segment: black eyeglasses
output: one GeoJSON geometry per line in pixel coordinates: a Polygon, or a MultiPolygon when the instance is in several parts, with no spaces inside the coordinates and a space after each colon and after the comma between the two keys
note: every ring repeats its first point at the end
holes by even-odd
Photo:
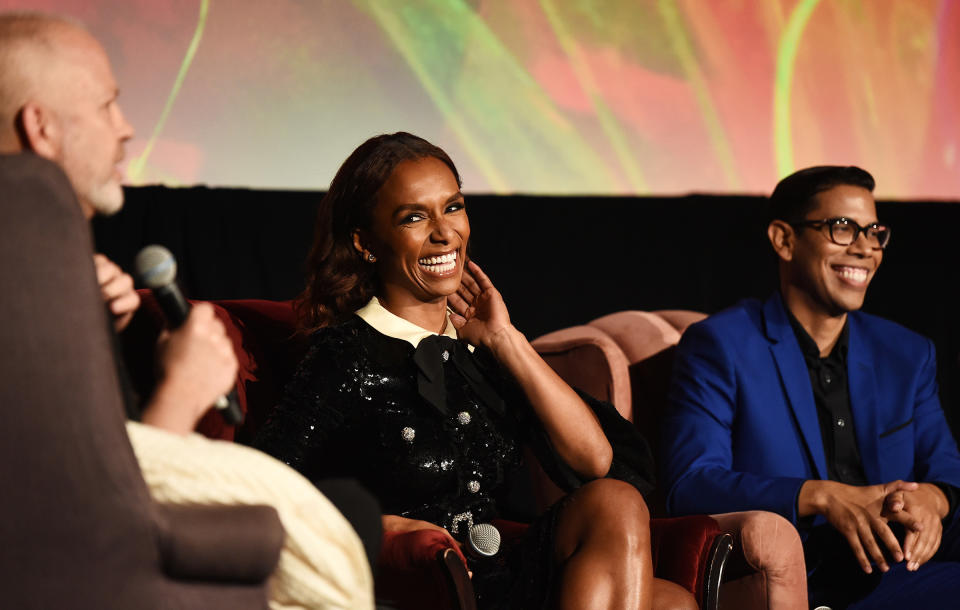
{"type": "Polygon", "coordinates": [[[883,249],[888,245],[891,234],[890,226],[876,223],[863,227],[854,221],[845,217],[837,217],[821,220],[809,220],[791,223],[794,227],[808,227],[817,228],[828,227],[830,240],[838,245],[845,246],[853,244],[862,232],[871,247],[883,249]]]}

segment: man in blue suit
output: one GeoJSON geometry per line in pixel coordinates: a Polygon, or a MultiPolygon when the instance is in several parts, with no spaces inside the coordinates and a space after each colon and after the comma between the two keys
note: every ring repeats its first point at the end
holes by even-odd
{"type": "Polygon", "coordinates": [[[804,540],[811,603],[863,608],[900,607],[906,603],[919,608],[960,607],[960,528],[956,514],[960,493],[960,457],[938,402],[934,348],[930,341],[894,323],[859,312],[869,284],[881,262],[891,231],[877,219],[872,176],[860,168],[826,166],[804,169],[780,181],[770,199],[771,218],[767,233],[779,262],[780,290],[765,302],[748,300],[688,328],[677,349],[663,444],[669,510],[674,514],[713,513],[759,509],[777,512],[797,525],[804,540]]]}

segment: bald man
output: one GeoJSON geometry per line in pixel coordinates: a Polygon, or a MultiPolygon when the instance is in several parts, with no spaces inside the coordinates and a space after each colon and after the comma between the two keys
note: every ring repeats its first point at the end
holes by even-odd
{"type": "MultiPolygon", "coordinates": [[[[259,452],[231,443],[212,441],[191,433],[202,414],[234,385],[238,363],[224,328],[208,304],[197,304],[182,327],[160,338],[158,360],[161,371],[155,391],[142,410],[142,424],[128,423],[128,432],[147,484],[158,500],[191,504],[271,504],[277,509],[288,535],[271,588],[272,608],[373,608],[372,577],[361,542],[347,521],[309,482],[287,466],[259,452]]],[[[80,25],[64,18],[32,13],[0,15],[0,154],[31,152],[58,163],[69,178],[85,217],[115,213],[123,206],[122,173],[117,165],[124,159],[124,145],[135,133],[118,106],[119,90],[103,47],[80,25]]],[[[100,288],[118,331],[125,327],[140,303],[130,277],[101,254],[93,257],[100,288]]]]}
{"type": "MultiPolygon", "coordinates": [[[[122,174],[118,167],[124,156],[124,144],[135,134],[118,105],[119,91],[108,59],[101,45],[81,27],[67,20],[41,15],[24,14],[0,16],[0,153],[31,151],[60,165],[70,180],[84,215],[89,219],[96,214],[113,214],[123,206],[122,174]]],[[[237,364],[229,339],[209,304],[194,308],[183,327],[163,338],[160,347],[161,375],[155,392],[143,407],[142,421],[180,434],[189,432],[211,404],[234,384],[237,364]]],[[[97,254],[93,259],[104,298],[115,318],[115,329],[123,330],[140,303],[131,278],[105,257],[97,254]]]]}
{"type": "Polygon", "coordinates": [[[123,205],[122,176],[117,166],[124,157],[124,144],[135,133],[123,115],[117,101],[119,93],[107,56],[98,42],[84,30],[68,21],[33,15],[3,16],[0,22],[0,104],[0,152],[31,150],[60,164],[73,185],[85,215],[89,218],[96,213],[113,214],[123,205]]]}

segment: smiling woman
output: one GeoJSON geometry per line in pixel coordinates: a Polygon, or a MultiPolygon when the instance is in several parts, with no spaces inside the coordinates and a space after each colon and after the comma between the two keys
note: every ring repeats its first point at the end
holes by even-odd
{"type": "MultiPolygon", "coordinates": [[[[434,309],[445,310],[447,296],[457,291],[466,258],[466,249],[470,234],[470,226],[458,180],[445,163],[433,156],[400,162],[379,191],[378,202],[374,209],[369,229],[357,228],[353,234],[354,247],[368,259],[373,255],[380,284],[380,301],[387,309],[405,317],[402,311],[417,316],[423,302],[431,302],[437,305],[434,309]]],[[[443,328],[432,328],[439,333],[443,328]]]]}
{"type": "MultiPolygon", "coordinates": [[[[460,177],[453,162],[443,150],[418,137],[401,133],[371,138],[356,149],[340,167],[320,205],[313,245],[307,261],[307,287],[298,302],[300,317],[306,329],[314,330],[343,320],[368,302],[379,288],[379,282],[402,285],[401,277],[411,278],[419,261],[406,261],[402,254],[395,261],[391,249],[408,240],[428,214],[430,202],[437,208],[438,201],[421,200],[428,188],[446,189],[441,208],[452,207],[457,201],[467,232],[459,238],[464,249],[470,234],[460,190],[460,177]],[[446,173],[425,171],[420,167],[432,163],[442,164],[446,173]],[[392,207],[376,206],[381,198],[395,203],[392,207]],[[419,182],[407,184],[407,176],[419,182]],[[378,254],[389,260],[380,262],[378,254]],[[384,274],[383,279],[378,276],[380,269],[384,274]]],[[[414,258],[424,256],[418,246],[414,258]]],[[[460,252],[460,261],[464,259],[465,252],[460,252]]]]}
{"type": "Polygon", "coordinates": [[[444,151],[409,133],[373,137],[358,148],[340,168],[319,210],[316,238],[309,260],[308,283],[299,303],[305,329],[312,332],[312,345],[281,402],[259,435],[257,445],[315,480],[342,475],[357,478],[377,496],[384,510],[383,525],[387,531],[440,530],[463,543],[472,525],[504,518],[531,522],[523,538],[508,541],[494,558],[470,559],[480,608],[607,608],[696,607],[692,596],[678,586],[652,578],[648,509],[641,494],[652,489],[652,464],[648,445],[612,406],[572,390],[552,371],[511,323],[503,299],[483,271],[467,257],[470,226],[456,168],[444,151]],[[534,519],[515,491],[529,483],[523,447],[529,446],[546,472],[570,494],[534,519]]]}

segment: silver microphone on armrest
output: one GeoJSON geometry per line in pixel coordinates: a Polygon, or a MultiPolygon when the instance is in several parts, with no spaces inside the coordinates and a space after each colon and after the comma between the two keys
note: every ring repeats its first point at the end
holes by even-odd
{"type": "Polygon", "coordinates": [[[493,525],[489,523],[481,523],[470,526],[467,539],[467,545],[468,549],[473,556],[480,558],[487,557],[491,557],[497,554],[500,549],[501,543],[501,535],[498,529],[493,525]]]}

